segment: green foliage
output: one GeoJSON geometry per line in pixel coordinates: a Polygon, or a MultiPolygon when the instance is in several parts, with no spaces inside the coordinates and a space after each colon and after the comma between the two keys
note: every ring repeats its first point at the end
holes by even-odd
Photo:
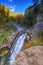
{"type": "Polygon", "coordinates": [[[0,33],[1,34],[0,39],[0,44],[1,44],[5,41],[9,39],[10,35],[10,33],[6,31],[7,32],[0,33]]]}
{"type": "Polygon", "coordinates": [[[41,32],[38,32],[38,34],[37,38],[35,42],[30,45],[33,46],[39,46],[43,45],[43,31],[39,31],[41,32]]]}
{"type": "Polygon", "coordinates": [[[12,22],[10,21],[15,22],[15,18],[13,16],[9,16],[9,22],[12,22]]]}
{"type": "Polygon", "coordinates": [[[43,40],[43,31],[40,31],[38,34],[38,39],[37,37],[38,40],[41,44],[42,46],[43,40]]]}
{"type": "Polygon", "coordinates": [[[8,28],[12,27],[10,28],[16,30],[16,28],[13,24],[15,21],[15,17],[11,16],[10,17],[10,12],[8,8],[5,6],[1,4],[0,5],[0,28],[5,28],[3,29],[10,27],[8,28]],[[12,25],[10,25],[8,24],[12,23],[12,25]]]}
{"type": "Polygon", "coordinates": [[[22,24],[23,20],[23,18],[24,18],[22,14],[19,14],[15,16],[15,23],[20,24],[22,24]]]}
{"type": "Polygon", "coordinates": [[[17,23],[17,24],[20,24],[26,27],[26,28],[33,27],[33,26],[37,21],[36,21],[36,18],[38,16],[38,14],[43,12],[43,6],[38,3],[35,0],[32,1],[36,2],[35,4],[36,6],[34,7],[34,6],[29,7],[25,10],[25,14],[23,15],[19,13],[19,14],[18,14],[15,16],[15,13],[14,16],[11,15],[11,16],[9,15],[10,13],[9,9],[7,9],[4,5],[0,4],[0,24],[6,24],[6,23],[12,22],[12,23],[17,23]],[[5,9],[6,8],[6,10],[5,9]],[[6,11],[7,10],[7,11],[6,11]],[[14,17],[15,16],[15,17],[14,17]]]}
{"type": "Polygon", "coordinates": [[[0,4],[0,24],[3,23],[1,24],[8,22],[9,12],[9,10],[4,6],[5,5],[0,4]],[[7,10],[8,11],[5,11],[5,7],[7,10]]]}
{"type": "Polygon", "coordinates": [[[36,22],[36,18],[38,15],[43,13],[43,6],[41,1],[39,5],[39,3],[38,0],[33,0],[35,4],[27,8],[25,11],[25,22],[24,22],[26,27],[28,27],[28,28],[33,26],[37,21],[36,22]],[[36,2],[37,3],[35,3],[35,2],[36,2]]]}
{"type": "Polygon", "coordinates": [[[25,14],[26,18],[25,20],[26,26],[30,27],[34,25],[32,24],[35,24],[36,21],[35,20],[36,15],[34,13],[34,9],[33,8],[29,10],[27,9],[25,14]]]}
{"type": "Polygon", "coordinates": [[[33,43],[31,43],[31,46],[41,46],[41,44],[37,42],[33,43]]]}

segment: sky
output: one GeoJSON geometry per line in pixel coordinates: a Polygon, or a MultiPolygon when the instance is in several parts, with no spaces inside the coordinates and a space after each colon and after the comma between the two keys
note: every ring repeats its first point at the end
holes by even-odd
{"type": "Polygon", "coordinates": [[[9,9],[11,11],[17,13],[17,12],[20,13],[24,13],[26,8],[27,8],[33,4],[32,0],[0,0],[0,3],[6,5],[9,9]]]}

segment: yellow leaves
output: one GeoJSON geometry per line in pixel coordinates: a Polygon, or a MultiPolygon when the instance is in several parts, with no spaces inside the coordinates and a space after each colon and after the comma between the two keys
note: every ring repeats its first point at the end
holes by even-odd
{"type": "Polygon", "coordinates": [[[11,16],[15,17],[17,15],[15,13],[11,12],[9,12],[9,16],[11,16]]]}

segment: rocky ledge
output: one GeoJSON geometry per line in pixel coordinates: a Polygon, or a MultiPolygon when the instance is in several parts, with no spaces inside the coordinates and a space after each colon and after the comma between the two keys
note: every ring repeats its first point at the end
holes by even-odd
{"type": "Polygon", "coordinates": [[[27,49],[24,51],[20,52],[20,53],[17,57],[15,61],[15,65],[43,65],[43,46],[34,46],[36,47],[32,47],[28,49],[27,49]]]}
{"type": "Polygon", "coordinates": [[[15,39],[18,33],[19,32],[11,32],[11,34],[10,38],[6,41],[3,42],[3,44],[0,44],[0,57],[1,57],[8,53],[10,48],[11,48],[11,46],[15,39]]]}
{"type": "Polygon", "coordinates": [[[9,33],[11,34],[10,38],[2,43],[1,45],[0,43],[0,49],[4,47],[6,47],[10,48],[11,44],[15,39],[18,33],[19,32],[13,32],[9,33]]]}

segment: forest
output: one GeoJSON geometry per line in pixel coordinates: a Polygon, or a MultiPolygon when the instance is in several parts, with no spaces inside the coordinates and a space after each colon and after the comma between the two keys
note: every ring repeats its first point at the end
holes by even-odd
{"type": "MultiPolygon", "coordinates": [[[[21,50],[24,51],[26,49],[33,47],[39,46],[43,46],[43,0],[31,0],[33,1],[33,5],[31,6],[29,6],[26,8],[24,13],[18,13],[17,11],[17,13],[10,11],[8,7],[1,3],[0,4],[0,63],[4,62],[6,62],[0,65],[8,65],[7,63],[7,61],[9,61],[11,59],[12,63],[15,62],[13,60],[17,55],[18,54],[19,54],[21,50]],[[9,58],[10,57],[10,58],[9,60],[6,58],[9,58]],[[9,53],[10,55],[9,57],[9,53]]],[[[13,65],[13,64],[9,64],[9,65],[13,65]]],[[[32,57],[34,55],[33,53],[32,57]]],[[[26,57],[27,59],[27,56],[26,57]]]]}
{"type": "Polygon", "coordinates": [[[26,9],[24,14],[16,13],[11,12],[7,7],[1,4],[0,5],[0,27],[2,23],[3,25],[4,23],[4,25],[8,23],[12,23],[10,22],[15,23],[25,26],[27,28],[31,27],[37,22],[36,19],[36,18],[38,15],[43,13],[43,3],[39,2],[41,3],[37,2],[35,6],[34,4],[32,8],[32,6],[28,7],[26,8],[28,9],[26,9]],[[3,15],[3,16],[2,17],[2,15],[3,15]]]}

